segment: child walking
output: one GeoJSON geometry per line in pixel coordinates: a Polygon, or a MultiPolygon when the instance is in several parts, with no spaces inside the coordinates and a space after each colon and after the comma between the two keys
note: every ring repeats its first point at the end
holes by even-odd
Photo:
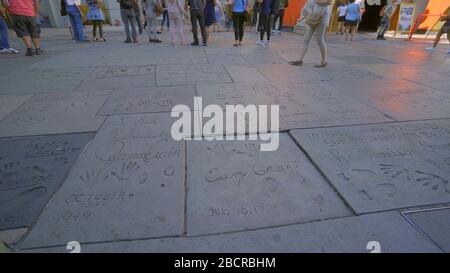
{"type": "Polygon", "coordinates": [[[344,35],[344,25],[346,12],[347,8],[347,4],[346,0],[341,0],[339,1],[338,12],[338,20],[337,18],[338,24],[338,32],[335,33],[337,34],[344,35]]]}
{"type": "Polygon", "coordinates": [[[105,19],[103,13],[101,9],[102,5],[102,0],[87,0],[87,5],[88,3],[89,10],[87,14],[87,19],[91,21],[93,26],[93,41],[98,41],[102,42],[107,41],[104,39],[103,32],[103,23],[105,19]],[[100,40],[97,37],[97,29],[98,29],[100,40]]]}

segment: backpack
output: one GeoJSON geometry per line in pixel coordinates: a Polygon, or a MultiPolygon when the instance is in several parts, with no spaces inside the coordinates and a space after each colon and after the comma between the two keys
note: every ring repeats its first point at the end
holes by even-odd
{"type": "Polygon", "coordinates": [[[121,0],[121,2],[120,2],[124,8],[131,9],[133,8],[133,0],[121,0]]]}
{"type": "Polygon", "coordinates": [[[60,14],[61,16],[65,16],[69,15],[67,13],[67,9],[65,0],[60,0],[60,14]]]}

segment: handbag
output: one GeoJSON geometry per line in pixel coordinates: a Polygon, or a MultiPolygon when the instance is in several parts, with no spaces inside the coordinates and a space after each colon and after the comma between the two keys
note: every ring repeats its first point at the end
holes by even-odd
{"type": "MultiPolygon", "coordinates": [[[[315,26],[319,25],[322,21],[323,17],[323,13],[321,11],[320,13],[316,12],[309,12],[307,17],[306,19],[306,23],[311,26],[315,26]]],[[[315,4],[313,8],[312,10],[314,10],[315,4]]]]}
{"type": "Polygon", "coordinates": [[[245,8],[244,13],[244,22],[249,22],[250,20],[250,16],[247,10],[244,0],[241,0],[244,7],[245,8]]]}

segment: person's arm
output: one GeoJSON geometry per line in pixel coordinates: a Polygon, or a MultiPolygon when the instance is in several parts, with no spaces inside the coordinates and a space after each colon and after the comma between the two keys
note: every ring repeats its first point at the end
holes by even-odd
{"type": "Polygon", "coordinates": [[[9,4],[7,0],[1,0],[2,3],[6,10],[9,10],[9,4]]]}
{"type": "Polygon", "coordinates": [[[40,13],[40,0],[34,0],[34,5],[36,16],[40,13]]]}

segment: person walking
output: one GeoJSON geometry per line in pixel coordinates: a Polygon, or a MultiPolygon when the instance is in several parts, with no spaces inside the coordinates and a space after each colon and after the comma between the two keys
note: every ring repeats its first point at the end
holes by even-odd
{"type": "Polygon", "coordinates": [[[388,29],[390,25],[390,21],[392,16],[396,10],[397,6],[397,0],[391,0],[388,4],[383,7],[380,13],[381,18],[377,37],[378,40],[386,40],[384,37],[385,33],[388,29]]]}
{"type": "Polygon", "coordinates": [[[338,24],[338,32],[335,33],[337,34],[344,35],[345,26],[344,25],[346,12],[347,8],[347,4],[346,0],[339,0],[338,7],[337,6],[338,14],[338,20],[337,18],[338,24]]]}
{"type": "MultiPolygon", "coordinates": [[[[447,10],[447,15],[440,18],[440,21],[444,21],[444,25],[441,28],[437,34],[432,47],[429,47],[425,49],[428,51],[435,51],[436,48],[443,34],[445,33],[447,34],[447,38],[449,41],[450,43],[450,5],[447,10]]],[[[447,51],[448,54],[450,54],[450,46],[449,49],[447,51]]]]}
{"type": "Polygon", "coordinates": [[[288,0],[280,0],[279,3],[279,8],[274,17],[274,20],[272,29],[272,33],[275,34],[281,34],[281,32],[283,25],[283,21],[286,7],[287,9],[289,4],[288,0]],[[276,24],[278,21],[278,30],[276,30],[276,24]]]}
{"type": "Polygon", "coordinates": [[[161,31],[164,31],[164,24],[165,22],[167,26],[167,30],[170,31],[170,17],[168,13],[168,7],[167,0],[162,0],[163,10],[163,17],[161,23],[161,31]]]}
{"type": "Polygon", "coordinates": [[[1,0],[4,6],[11,16],[12,26],[16,33],[19,38],[21,38],[27,49],[25,54],[26,56],[41,55],[42,53],[40,46],[40,37],[39,32],[36,21],[36,17],[39,13],[40,8],[40,4],[39,0],[13,0],[15,1],[7,0],[1,0]],[[33,44],[35,48],[33,51],[33,44]]]}
{"type": "Polygon", "coordinates": [[[162,6],[160,2],[157,2],[160,0],[143,0],[143,6],[145,10],[146,15],[147,27],[147,31],[150,43],[161,43],[162,41],[157,38],[157,7],[158,5],[162,6]]]}
{"type": "Polygon", "coordinates": [[[221,27],[223,14],[222,6],[220,2],[220,0],[214,0],[215,2],[214,12],[215,22],[213,25],[213,30],[214,32],[218,32],[222,31],[222,25],[221,27]]]}
{"type": "Polygon", "coordinates": [[[138,1],[134,1],[136,2],[133,2],[133,8],[135,15],[136,23],[138,27],[139,34],[142,34],[143,32],[143,27],[141,17],[141,12],[140,7],[138,1]]]}
{"type": "Polygon", "coordinates": [[[270,36],[272,29],[271,25],[273,18],[274,13],[275,15],[275,8],[276,0],[259,0],[257,1],[261,6],[259,18],[258,30],[260,33],[260,39],[257,43],[257,45],[266,45],[270,46],[271,42],[270,40],[270,36]],[[267,35],[267,40],[268,41],[264,42],[264,36],[265,32],[267,35]]]}
{"type": "Polygon", "coordinates": [[[205,24],[206,30],[207,40],[210,40],[211,31],[211,27],[215,24],[215,8],[216,0],[205,0],[204,16],[205,20],[205,24]]]}
{"type": "Polygon", "coordinates": [[[244,27],[245,19],[247,12],[247,8],[248,0],[230,0],[232,1],[233,23],[235,38],[235,42],[232,46],[241,46],[244,34],[244,27]]]}
{"type": "Polygon", "coordinates": [[[65,0],[66,2],[66,10],[69,17],[72,28],[72,31],[74,35],[75,41],[82,42],[90,42],[84,34],[84,32],[81,9],[81,1],[79,0],[65,0]]]}
{"type": "Polygon", "coordinates": [[[198,46],[199,44],[198,33],[198,25],[200,28],[204,47],[205,46],[207,45],[207,37],[204,16],[204,9],[206,4],[205,0],[187,0],[186,3],[186,11],[188,6],[190,10],[190,16],[193,36],[193,40],[195,40],[190,44],[193,46],[198,46]]]}
{"type": "Polygon", "coordinates": [[[360,22],[361,18],[361,8],[359,4],[354,1],[356,0],[349,0],[349,5],[346,11],[345,22],[345,40],[348,41],[348,37],[350,33],[350,40],[353,41],[356,34],[358,23],[360,22]]]}
{"type": "Polygon", "coordinates": [[[232,0],[225,0],[225,8],[224,12],[225,22],[225,26],[227,30],[227,32],[229,32],[231,27],[232,27],[232,0]]]}
{"type": "Polygon", "coordinates": [[[184,5],[179,2],[184,0],[167,0],[167,5],[168,15],[170,19],[172,22],[172,28],[170,29],[171,39],[171,45],[175,45],[175,38],[178,33],[179,39],[180,46],[181,45],[185,45],[184,32],[184,26],[183,19],[186,15],[184,9],[183,10],[183,6],[184,5]]]}
{"type": "Polygon", "coordinates": [[[308,1],[302,11],[302,15],[306,18],[306,25],[304,38],[304,42],[300,51],[300,59],[296,61],[291,62],[292,65],[296,65],[300,66],[303,65],[303,60],[305,56],[310,43],[310,41],[314,34],[316,34],[318,46],[319,46],[321,57],[321,63],[314,66],[317,67],[325,67],[327,64],[327,48],[325,40],[325,34],[326,28],[329,22],[330,12],[330,8],[331,0],[308,0],[308,1]]]}
{"type": "Polygon", "coordinates": [[[8,30],[7,25],[3,17],[2,11],[0,9],[0,53],[9,53],[16,54],[20,52],[15,49],[10,47],[9,43],[8,30]]]}
{"type": "Polygon", "coordinates": [[[137,0],[117,0],[117,1],[120,5],[120,10],[121,18],[123,22],[126,35],[126,40],[123,42],[128,43],[136,43],[138,42],[137,37],[136,24],[135,26],[136,16],[133,8],[136,3],[137,0]],[[131,27],[131,32],[130,30],[131,27]]]}
{"type": "Polygon", "coordinates": [[[93,31],[93,41],[98,41],[102,42],[107,41],[104,39],[103,30],[103,23],[105,19],[103,13],[101,9],[103,0],[87,0],[87,5],[88,3],[89,10],[86,16],[88,20],[92,21],[93,31]],[[98,29],[100,40],[97,37],[97,29],[98,29]]]}

